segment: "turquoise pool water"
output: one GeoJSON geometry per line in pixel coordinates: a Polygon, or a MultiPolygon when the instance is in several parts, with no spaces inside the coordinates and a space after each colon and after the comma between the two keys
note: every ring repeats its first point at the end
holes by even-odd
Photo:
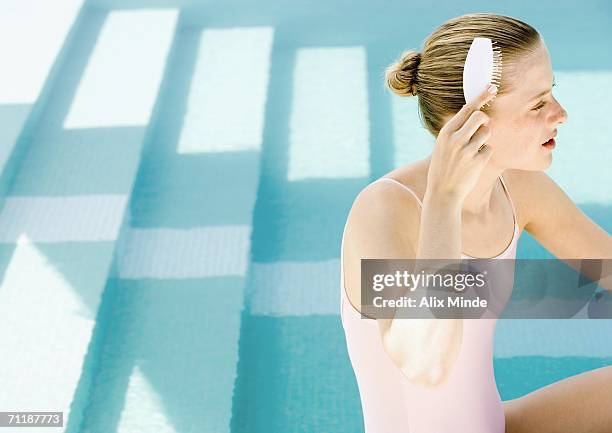
{"type": "MultiPolygon", "coordinates": [[[[469,8],[444,0],[435,7],[398,2],[291,2],[266,1],[262,3],[138,0],[127,7],[119,0],[63,0],[52,9],[58,44],[48,63],[48,74],[19,105],[0,87],[0,118],[7,126],[25,118],[21,130],[8,137],[15,146],[2,177],[4,206],[0,218],[0,318],[0,337],[15,349],[2,358],[0,409],[64,410],[66,432],[353,432],[362,429],[357,387],[347,354],[338,312],[340,238],[351,203],[362,187],[397,166],[426,156],[433,142],[418,122],[415,100],[395,98],[382,88],[382,70],[405,48],[417,48],[432,29],[450,17],[492,7],[486,2],[471,2],[469,8]],[[41,359],[63,372],[38,366],[41,359]],[[23,380],[24,371],[37,380],[23,380]]],[[[519,1],[493,10],[527,20],[543,34],[551,56],[557,84],[554,94],[570,114],[566,125],[561,126],[549,173],[588,216],[612,233],[612,130],[607,109],[612,96],[612,55],[606,43],[612,36],[612,5],[603,1],[574,5],[545,1],[535,5],[519,1]]],[[[502,399],[514,398],[571,375],[612,363],[612,320],[574,321],[499,321],[495,344],[495,372],[502,399]]],[[[521,236],[517,257],[546,258],[549,254],[527,235],[521,236]]]]}
{"type": "MultiPolygon", "coordinates": [[[[333,23],[324,22],[322,30],[295,38],[301,42],[281,47],[275,52],[270,80],[286,90],[269,94],[268,115],[272,116],[264,138],[262,176],[254,211],[252,261],[247,295],[247,307],[241,319],[238,377],[233,402],[232,431],[362,431],[357,387],[345,349],[343,333],[332,305],[306,307],[312,297],[327,302],[326,291],[338,291],[338,279],[325,280],[330,273],[327,263],[337,260],[343,223],[359,189],[398,165],[423,157],[431,147],[431,138],[419,127],[414,100],[400,100],[381,91],[381,69],[404,48],[417,47],[434,25],[465,10],[444,2],[436,12],[415,6],[400,6],[393,17],[391,11],[358,6],[350,16],[333,23]],[[290,127],[299,128],[300,103],[311,104],[307,86],[324,76],[335,84],[328,84],[331,93],[338,96],[324,99],[351,118],[345,122],[356,126],[349,137],[336,136],[322,114],[310,126],[331,129],[320,144],[313,138],[311,152],[293,162],[290,145],[299,145],[302,137],[290,127]],[[332,148],[338,140],[354,141],[338,153],[332,148]],[[352,108],[362,98],[369,102],[365,113],[352,108]],[[343,78],[351,91],[331,91],[343,78]],[[351,47],[338,49],[336,57],[319,46],[351,47]],[[301,68],[318,76],[310,80],[300,75],[301,68]],[[286,181],[293,174],[295,181],[286,181]]],[[[556,96],[569,112],[569,122],[559,128],[559,143],[549,173],[578,204],[580,208],[609,232],[612,230],[612,180],[607,165],[590,151],[595,149],[608,159],[612,154],[610,128],[602,116],[601,130],[588,132],[588,118],[598,110],[584,92],[576,92],[582,86],[611,83],[611,57],[600,41],[610,38],[610,7],[602,3],[578,10],[543,3],[536,11],[525,5],[503,8],[502,12],[520,17],[542,31],[552,57],[557,82],[556,96]],[[573,30],[558,28],[556,22],[571,26],[573,30]],[[586,39],[580,44],[577,34],[586,39]]],[[[595,323],[557,321],[501,321],[496,334],[495,377],[503,400],[518,397],[560,379],[612,363],[612,328],[608,320],[595,323]]],[[[530,237],[524,234],[519,244],[518,257],[552,257],[530,237]]],[[[304,31],[312,21],[306,20],[297,27],[304,31]]],[[[477,3],[470,10],[479,10],[477,3]]]]}

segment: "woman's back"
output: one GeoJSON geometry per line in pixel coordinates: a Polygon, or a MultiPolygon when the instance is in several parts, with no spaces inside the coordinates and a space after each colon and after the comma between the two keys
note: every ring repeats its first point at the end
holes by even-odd
{"type": "MultiPolygon", "coordinates": [[[[344,243],[346,224],[342,237],[341,258],[341,318],[349,355],[359,387],[366,433],[409,431],[413,433],[428,432],[442,433],[446,432],[467,433],[489,432],[500,433],[504,432],[504,411],[495,382],[493,368],[493,338],[496,319],[467,319],[463,322],[462,345],[447,381],[437,388],[429,389],[411,383],[384,350],[377,320],[361,317],[360,311],[350,302],[344,283],[344,243]]],[[[518,233],[515,210],[502,179],[502,184],[513,211],[514,231],[510,244],[496,259],[515,258],[518,233]]],[[[404,184],[389,178],[380,178],[376,182],[388,182],[410,194],[422,205],[418,195],[404,184]]],[[[462,253],[462,259],[474,258],[462,253]]]]}

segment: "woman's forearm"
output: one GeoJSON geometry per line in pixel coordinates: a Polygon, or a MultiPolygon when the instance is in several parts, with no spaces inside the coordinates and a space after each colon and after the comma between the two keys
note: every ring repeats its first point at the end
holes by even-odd
{"type": "MultiPolygon", "coordinates": [[[[446,381],[456,360],[461,346],[463,323],[461,319],[451,319],[447,320],[394,318],[384,336],[384,346],[395,363],[412,382],[428,387],[434,387],[446,381]]],[[[436,267],[460,260],[461,252],[461,202],[457,199],[441,194],[432,193],[424,198],[421,220],[419,240],[414,273],[421,273],[421,260],[436,259],[436,267]]],[[[432,272],[431,261],[425,271],[432,272]]],[[[423,293],[421,287],[416,289],[423,293]]]]}
{"type": "Polygon", "coordinates": [[[425,194],[420,221],[419,238],[416,254],[416,259],[460,259],[462,246],[461,235],[461,201],[453,195],[433,192],[425,194]]]}

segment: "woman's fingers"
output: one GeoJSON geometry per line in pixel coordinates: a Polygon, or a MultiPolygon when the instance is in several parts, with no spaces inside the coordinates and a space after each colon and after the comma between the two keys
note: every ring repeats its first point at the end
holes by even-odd
{"type": "Polygon", "coordinates": [[[474,111],[478,110],[496,95],[497,91],[497,86],[490,84],[489,88],[485,89],[478,97],[469,103],[466,103],[447,123],[444,128],[451,133],[460,129],[474,111]]]}
{"type": "Polygon", "coordinates": [[[432,161],[429,168],[428,187],[442,191],[452,191],[463,200],[474,186],[484,166],[491,156],[492,148],[484,143],[491,138],[488,126],[489,117],[479,108],[495,96],[497,90],[495,86],[491,86],[491,91],[483,91],[475,101],[471,101],[463,107],[444,125],[437,137],[432,156],[432,161]],[[482,151],[477,150],[483,145],[482,151]]]}
{"type": "Polygon", "coordinates": [[[490,129],[483,125],[478,128],[469,140],[466,145],[466,147],[475,152],[480,148],[480,146],[486,143],[490,136],[490,129]]]}
{"type": "Polygon", "coordinates": [[[467,120],[459,130],[452,134],[459,143],[466,143],[470,141],[476,132],[481,128],[488,123],[490,117],[481,111],[475,110],[470,116],[467,120]]]}
{"type": "Polygon", "coordinates": [[[493,148],[491,146],[484,144],[481,150],[475,152],[475,159],[480,161],[482,164],[486,164],[491,157],[493,152],[493,148]]]}

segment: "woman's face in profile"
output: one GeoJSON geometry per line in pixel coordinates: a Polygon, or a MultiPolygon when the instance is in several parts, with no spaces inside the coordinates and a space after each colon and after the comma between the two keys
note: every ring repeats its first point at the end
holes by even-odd
{"type": "Polygon", "coordinates": [[[540,42],[534,53],[528,55],[506,68],[502,68],[502,77],[510,91],[499,95],[492,101],[489,113],[490,119],[491,137],[487,142],[495,149],[490,162],[502,167],[529,170],[544,170],[551,164],[553,151],[541,145],[555,135],[557,126],[567,120],[567,113],[551,93],[554,80],[550,58],[544,42],[540,42]]]}

